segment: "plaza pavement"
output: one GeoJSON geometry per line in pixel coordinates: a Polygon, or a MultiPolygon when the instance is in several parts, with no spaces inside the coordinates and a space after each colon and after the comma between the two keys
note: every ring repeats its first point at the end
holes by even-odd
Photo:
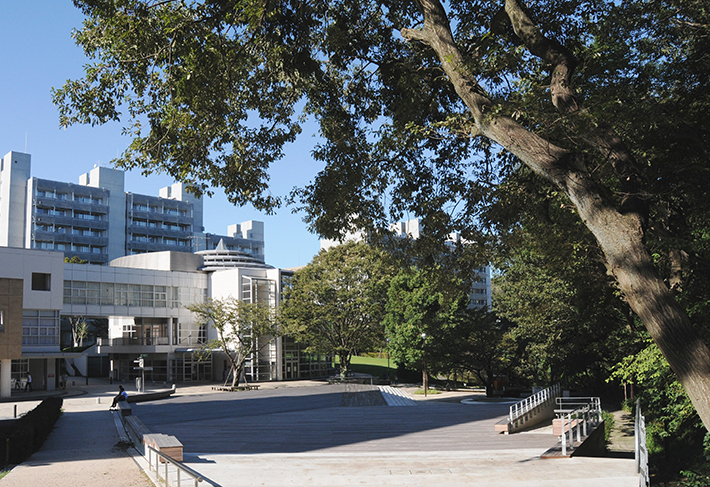
{"type": "MultiPolygon", "coordinates": [[[[427,398],[415,395],[416,407],[373,406],[343,407],[344,387],[314,382],[263,383],[260,390],[229,393],[212,392],[210,385],[178,386],[177,395],[165,400],[133,404],[133,411],[152,432],[174,435],[184,444],[184,462],[217,486],[437,486],[470,486],[521,487],[526,486],[637,487],[633,459],[603,458],[539,459],[539,455],[556,442],[548,427],[508,436],[493,432],[493,424],[507,412],[507,404],[483,402],[460,404],[461,399],[475,397],[469,393],[445,393],[427,398]]],[[[139,469],[146,463],[134,453],[131,457],[119,445],[112,414],[106,411],[116,386],[105,383],[71,388],[65,399],[65,411],[43,449],[0,481],[0,487],[51,485],[133,486],[146,487],[148,480],[139,469]]],[[[14,404],[31,409],[23,403],[0,403],[0,417],[11,417],[14,404]]]]}

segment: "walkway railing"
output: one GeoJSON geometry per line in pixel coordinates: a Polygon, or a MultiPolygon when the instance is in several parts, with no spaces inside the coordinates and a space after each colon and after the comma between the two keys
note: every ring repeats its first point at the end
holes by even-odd
{"type": "Polygon", "coordinates": [[[512,424],[517,420],[544,403],[552,400],[560,394],[560,384],[556,384],[534,394],[515,404],[510,406],[509,419],[510,424],[512,424]]]}
{"type": "Polygon", "coordinates": [[[206,484],[212,486],[213,484],[206,480],[197,472],[188,467],[182,463],[161,452],[149,445],[145,445],[146,455],[149,465],[149,469],[156,472],[158,479],[164,481],[166,486],[181,486],[182,477],[186,480],[193,479],[195,487],[197,487],[199,482],[206,482],[206,484]],[[164,464],[164,468],[160,467],[161,459],[164,464]],[[173,482],[169,481],[171,477],[176,480],[173,482]],[[165,475],[161,476],[161,469],[165,475]]]}
{"type": "Polygon", "coordinates": [[[567,455],[568,441],[570,449],[574,447],[574,434],[576,430],[576,441],[581,444],[583,436],[585,437],[602,422],[602,414],[600,398],[596,397],[559,397],[555,399],[558,406],[555,412],[561,421],[561,430],[560,439],[563,457],[567,455]]]}
{"type": "Polygon", "coordinates": [[[642,486],[646,486],[650,485],[648,462],[648,452],[646,442],[646,436],[645,417],[641,414],[640,401],[637,399],[635,419],[635,456],[636,468],[641,477],[642,486]]]}

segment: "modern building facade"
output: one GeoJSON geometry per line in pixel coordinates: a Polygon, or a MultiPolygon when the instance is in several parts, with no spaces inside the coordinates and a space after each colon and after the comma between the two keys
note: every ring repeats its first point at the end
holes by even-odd
{"type": "Polygon", "coordinates": [[[76,257],[91,264],[105,265],[111,260],[128,255],[165,251],[191,252],[214,249],[219,241],[223,241],[227,249],[249,254],[257,259],[264,260],[264,234],[262,222],[250,221],[228,226],[228,236],[204,233],[202,200],[189,193],[180,182],[161,189],[158,196],[143,195],[125,192],[123,171],[105,167],[94,167],[91,171],[80,176],[78,184],[31,177],[31,155],[10,151],[0,162],[0,246],[61,251],[68,258],[76,257]]]}
{"type": "MultiPolygon", "coordinates": [[[[292,275],[291,271],[274,268],[248,254],[227,249],[223,242],[216,249],[191,253],[168,251],[136,254],[115,259],[106,265],[64,263],[63,252],[0,247],[0,396],[9,396],[12,386],[23,384],[28,373],[32,373],[34,389],[54,390],[64,369],[73,375],[74,360],[85,358],[85,354],[62,352],[60,348],[60,320],[72,317],[108,319],[108,338],[99,339],[91,353],[108,357],[109,365],[106,375],[117,381],[130,382],[144,373],[146,382],[163,383],[222,379],[228,366],[227,358],[220,350],[207,350],[204,345],[217,336],[214,329],[199,323],[186,306],[203,302],[208,298],[222,299],[227,297],[277,308],[280,303],[283,283],[292,275]],[[136,370],[135,360],[143,358],[145,371],[136,370]]],[[[327,357],[317,357],[303,352],[302,347],[282,337],[259,337],[258,350],[247,361],[245,374],[248,381],[282,380],[322,376],[332,373],[332,361],[327,357]]]]}

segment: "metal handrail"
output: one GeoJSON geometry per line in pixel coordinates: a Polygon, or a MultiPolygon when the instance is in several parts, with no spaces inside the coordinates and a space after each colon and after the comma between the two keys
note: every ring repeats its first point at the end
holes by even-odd
{"type": "Polygon", "coordinates": [[[512,423],[530,411],[542,404],[558,396],[560,392],[560,384],[555,384],[532,395],[515,404],[510,406],[509,419],[510,423],[512,423]]]}
{"type": "Polygon", "coordinates": [[[183,472],[193,479],[195,487],[197,487],[199,482],[205,482],[209,485],[215,485],[202,477],[202,475],[180,462],[161,452],[150,445],[146,444],[145,446],[147,455],[146,454],[150,470],[154,470],[159,479],[164,480],[166,485],[170,485],[168,474],[168,468],[171,464],[176,467],[177,481],[172,485],[181,486],[181,472],[183,472]],[[165,467],[165,476],[163,479],[160,474],[159,464],[161,457],[164,461],[165,467]],[[153,468],[152,453],[155,453],[155,468],[153,468]]]}
{"type": "Polygon", "coordinates": [[[648,463],[648,452],[646,442],[646,429],[644,416],[641,414],[640,399],[637,398],[635,418],[635,458],[636,470],[640,477],[640,485],[644,487],[650,485],[650,481],[648,463]]]}
{"type": "Polygon", "coordinates": [[[567,443],[568,441],[571,449],[574,445],[574,430],[576,429],[577,442],[581,442],[583,436],[587,436],[589,430],[592,426],[596,428],[602,422],[602,414],[600,398],[596,397],[575,397],[563,398],[557,397],[556,402],[559,406],[564,405],[579,406],[573,409],[559,409],[555,410],[556,414],[561,418],[561,433],[560,438],[562,453],[563,457],[567,455],[567,443]],[[564,431],[568,424],[568,432],[564,431]],[[577,421],[575,426],[572,422],[577,421]]]}

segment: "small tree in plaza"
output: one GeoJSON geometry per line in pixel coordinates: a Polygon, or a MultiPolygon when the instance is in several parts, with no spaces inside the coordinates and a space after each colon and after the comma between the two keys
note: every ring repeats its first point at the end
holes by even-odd
{"type": "Polygon", "coordinates": [[[89,330],[89,325],[86,319],[80,316],[70,317],[69,320],[71,328],[72,340],[72,347],[83,347],[83,340],[87,337],[89,330]]]}
{"type": "Polygon", "coordinates": [[[202,347],[204,351],[221,350],[228,356],[232,377],[231,387],[237,387],[246,362],[259,348],[259,337],[276,335],[277,331],[276,317],[273,309],[265,305],[240,301],[233,297],[223,299],[210,299],[203,303],[190,305],[186,308],[196,314],[200,325],[213,326],[217,333],[217,338],[209,341],[202,347]]]}
{"type": "Polygon", "coordinates": [[[384,334],[381,322],[384,315],[387,288],[391,274],[388,259],[384,253],[364,243],[351,242],[320,252],[311,263],[295,273],[290,288],[286,289],[280,315],[285,333],[308,345],[306,351],[338,356],[340,362],[341,376],[345,377],[349,371],[351,358],[357,351],[368,350],[381,346],[384,342],[384,334]]]}

